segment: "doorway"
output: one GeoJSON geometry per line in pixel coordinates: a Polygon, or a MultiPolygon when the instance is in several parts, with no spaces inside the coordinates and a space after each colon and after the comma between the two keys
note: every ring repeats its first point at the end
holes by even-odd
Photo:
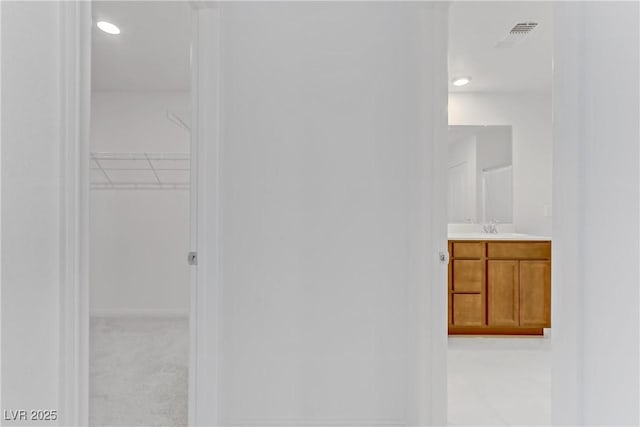
{"type": "Polygon", "coordinates": [[[191,102],[190,89],[191,5],[186,2],[98,2],[92,2],[92,72],[90,150],[90,270],[89,421],[90,425],[187,425],[188,402],[191,283],[191,269],[186,260],[191,244],[191,152],[191,102]]]}
{"type": "MultiPolygon", "coordinates": [[[[551,421],[551,329],[545,329],[543,336],[491,336],[482,333],[481,328],[492,328],[503,320],[495,320],[503,307],[491,299],[496,295],[505,295],[507,322],[515,328],[507,333],[522,333],[516,328],[523,326],[521,310],[527,289],[518,272],[526,262],[489,259],[489,239],[543,240],[551,246],[552,152],[552,46],[553,6],[549,2],[455,2],[449,9],[449,72],[448,203],[449,241],[473,240],[481,255],[453,257],[450,273],[449,331],[453,334],[466,327],[473,330],[465,336],[450,334],[448,342],[448,422],[453,425],[549,425],[551,421]],[[512,286],[495,287],[500,270],[496,266],[508,267],[512,286]]],[[[545,278],[550,276],[550,252],[538,261],[545,278]]]]}

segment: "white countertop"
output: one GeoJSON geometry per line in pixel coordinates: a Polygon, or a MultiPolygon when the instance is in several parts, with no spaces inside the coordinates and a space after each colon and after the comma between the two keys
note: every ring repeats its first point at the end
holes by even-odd
{"type": "Polygon", "coordinates": [[[514,233],[448,233],[448,240],[503,240],[526,241],[551,241],[551,237],[514,233]]]}

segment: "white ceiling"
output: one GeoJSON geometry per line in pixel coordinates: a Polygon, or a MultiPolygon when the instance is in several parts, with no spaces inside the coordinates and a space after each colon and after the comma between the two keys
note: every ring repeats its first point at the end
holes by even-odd
{"type": "Polygon", "coordinates": [[[93,21],[92,82],[93,90],[104,91],[158,91],[189,91],[190,71],[191,7],[189,2],[147,1],[100,1],[93,3],[93,21]],[[95,23],[101,20],[112,22],[120,28],[121,35],[109,35],[96,28],[95,23]]]}
{"type": "Polygon", "coordinates": [[[449,33],[449,88],[451,92],[550,92],[552,79],[552,2],[495,1],[497,2],[468,1],[453,3],[450,8],[449,33]],[[534,21],[540,24],[521,43],[511,48],[495,48],[496,43],[502,40],[517,22],[534,21]],[[460,88],[454,87],[451,83],[452,78],[461,76],[472,76],[472,83],[460,88]]]}
{"type": "MultiPolygon", "coordinates": [[[[450,92],[549,92],[551,88],[552,11],[550,2],[494,1],[453,2],[450,9],[449,52],[450,92]],[[496,43],[503,39],[515,24],[524,21],[535,21],[540,25],[519,44],[511,48],[495,49],[496,43]],[[458,89],[451,85],[451,79],[457,76],[472,76],[471,84],[458,89]]],[[[190,55],[191,15],[189,1],[100,1],[93,3],[93,21],[106,20],[120,26],[121,34],[117,36],[105,34],[94,26],[93,35],[92,84],[94,90],[114,91],[123,90],[168,90],[185,91],[189,89],[190,75],[189,59],[190,55]]]]}

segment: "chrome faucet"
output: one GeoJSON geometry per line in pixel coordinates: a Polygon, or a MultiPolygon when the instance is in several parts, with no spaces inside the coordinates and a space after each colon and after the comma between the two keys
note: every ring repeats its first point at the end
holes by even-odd
{"type": "Polygon", "coordinates": [[[497,234],[498,232],[497,226],[498,222],[497,220],[493,219],[488,223],[486,223],[482,225],[482,229],[484,233],[497,234]]]}

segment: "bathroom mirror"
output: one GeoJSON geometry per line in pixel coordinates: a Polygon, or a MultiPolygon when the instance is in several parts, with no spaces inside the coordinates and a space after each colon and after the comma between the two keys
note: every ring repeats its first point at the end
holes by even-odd
{"type": "Polygon", "coordinates": [[[492,221],[500,223],[513,223],[513,189],[512,132],[511,126],[449,126],[448,137],[448,223],[486,223],[492,221]]]}

